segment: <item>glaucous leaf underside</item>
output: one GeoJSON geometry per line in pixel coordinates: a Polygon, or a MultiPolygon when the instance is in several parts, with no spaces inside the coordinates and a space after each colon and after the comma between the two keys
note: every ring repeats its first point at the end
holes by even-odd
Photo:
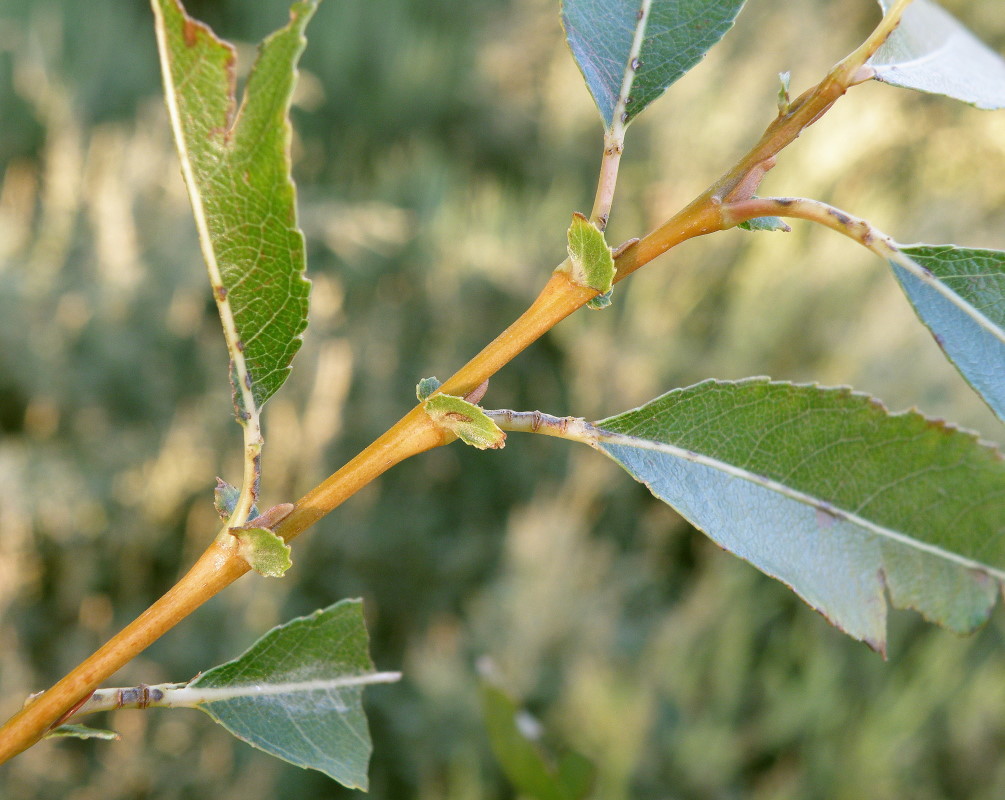
{"type": "MultiPolygon", "coordinates": [[[[938,5],[930,0],[915,0],[907,8],[897,28],[868,62],[876,71],[876,79],[891,85],[952,97],[984,109],[1005,109],[1005,60],[985,45],[958,21],[938,5]]],[[[884,13],[890,8],[893,0],[879,0],[884,13]]]]}
{"type": "Polygon", "coordinates": [[[889,261],[894,273],[918,314],[947,356],[1001,420],[1005,422],[1005,252],[948,245],[918,245],[899,247],[900,252],[908,258],[908,262],[889,261]]]}
{"type": "Polygon", "coordinates": [[[987,619],[1005,576],[1005,464],[1000,453],[971,434],[913,412],[891,414],[878,401],[847,389],[828,389],[753,379],[737,382],[708,381],[669,393],[635,410],[597,422],[600,448],[720,545],[785,583],[839,628],[885,652],[887,595],[894,606],[919,610],[927,619],[959,632],[971,631],[987,619]]]}

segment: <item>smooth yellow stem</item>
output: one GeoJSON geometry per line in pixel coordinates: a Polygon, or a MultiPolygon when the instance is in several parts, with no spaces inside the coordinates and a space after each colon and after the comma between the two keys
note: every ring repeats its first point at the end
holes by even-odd
{"type": "Polygon", "coordinates": [[[248,564],[236,554],[236,549],[227,543],[214,543],[177,584],[106,644],[51,688],[28,704],[0,729],[0,763],[33,745],[59,720],[78,703],[88,697],[101,683],[221,589],[248,571],[248,564]]]}

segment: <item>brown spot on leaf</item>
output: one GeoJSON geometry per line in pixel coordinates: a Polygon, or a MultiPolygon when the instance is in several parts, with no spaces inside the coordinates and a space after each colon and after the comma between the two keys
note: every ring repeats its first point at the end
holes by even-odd
{"type": "Polygon", "coordinates": [[[184,23],[183,34],[185,43],[187,47],[194,47],[197,42],[197,37],[198,31],[201,26],[194,20],[187,18],[184,23]]]}
{"type": "Polygon", "coordinates": [[[818,506],[816,509],[816,521],[819,528],[825,531],[835,525],[839,518],[832,510],[824,506],[818,506]]]}

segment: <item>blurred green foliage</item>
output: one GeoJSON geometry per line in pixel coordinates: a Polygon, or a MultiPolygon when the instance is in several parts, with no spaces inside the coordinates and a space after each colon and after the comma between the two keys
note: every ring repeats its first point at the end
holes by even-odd
{"type": "MultiPolygon", "coordinates": [[[[285,580],[243,579],[116,676],[119,684],[181,680],[239,653],[271,625],[348,596],[365,597],[378,669],[403,669],[403,683],[367,692],[375,744],[371,795],[382,800],[471,800],[514,796],[492,759],[479,712],[475,659],[489,654],[508,686],[560,740],[597,763],[597,798],[996,798],[1005,794],[1005,645],[1001,612],[981,634],[963,641],[903,614],[894,615],[889,663],[836,632],[783,588],[715,548],[605,460],[556,441],[510,435],[505,451],[485,454],[457,445],[405,462],[299,540],[285,580]]],[[[238,480],[241,435],[232,420],[223,347],[162,105],[150,14],[143,0],[5,0],[0,16],[0,710],[11,714],[27,693],[50,684],[168,587],[215,531],[214,476],[238,480]]],[[[328,0],[311,26],[295,116],[295,170],[314,286],[311,327],[289,384],[265,409],[265,501],[289,501],[354,454],[414,403],[414,383],[427,374],[445,377],[523,310],[563,254],[570,211],[589,209],[601,143],[601,124],[563,43],[555,0],[461,3],[449,0],[328,0]]],[[[834,235],[798,225],[792,234],[732,232],[687,244],[615,289],[613,307],[569,319],[493,379],[485,404],[599,418],[700,379],[755,376],[849,385],[1002,438],[1002,431],[944,360],[879,262],[834,235]]],[[[1005,117],[881,86],[859,86],[786,153],[764,191],[815,196],[865,217],[898,238],[1005,248],[1005,117]]],[[[774,115],[778,72],[791,69],[796,93],[860,41],[877,16],[873,2],[840,3],[752,3],[722,44],[631,129],[609,236],[612,244],[655,226],[717,176],[774,115]]],[[[0,769],[2,795],[24,799],[349,797],[335,783],[257,754],[193,712],[119,712],[95,723],[122,731],[121,743],[47,742],[0,769]]],[[[281,0],[193,0],[190,10],[232,41],[255,42],[287,18],[281,0]]],[[[994,0],[946,3],[998,50],[1005,50],[1005,22],[994,0]]]]}

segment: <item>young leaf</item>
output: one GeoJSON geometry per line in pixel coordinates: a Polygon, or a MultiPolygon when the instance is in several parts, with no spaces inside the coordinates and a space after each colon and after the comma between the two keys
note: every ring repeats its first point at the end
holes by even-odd
{"type": "Polygon", "coordinates": [[[453,433],[465,443],[480,449],[498,449],[504,447],[506,435],[484,412],[480,407],[457,396],[442,394],[437,394],[424,401],[424,409],[436,425],[453,433]]]}
{"type": "Polygon", "coordinates": [[[514,787],[523,795],[536,800],[581,800],[589,794],[593,784],[595,771],[591,762],[577,753],[567,752],[554,764],[547,759],[540,744],[527,730],[529,724],[520,724],[527,719],[510,696],[487,681],[483,681],[481,687],[482,710],[491,746],[497,761],[514,787]]]}
{"type": "Polygon", "coordinates": [[[290,556],[291,548],[284,540],[268,528],[256,527],[230,528],[231,533],[239,540],[239,554],[250,565],[253,570],[266,577],[282,577],[292,565],[290,556]]]}
{"type": "Polygon", "coordinates": [[[46,734],[45,738],[65,738],[92,739],[108,741],[115,741],[121,739],[121,735],[114,731],[95,728],[79,724],[66,724],[58,727],[46,734]]]}
{"type": "Polygon", "coordinates": [[[590,299],[587,303],[587,308],[594,310],[602,310],[608,307],[612,304],[612,299],[613,289],[611,289],[590,299]]]}
{"type": "Polygon", "coordinates": [[[305,245],[297,223],[294,186],[291,180],[289,105],[296,74],[295,66],[305,43],[302,32],[316,8],[317,0],[293,3],[289,24],[262,42],[239,109],[235,107],[235,50],[201,23],[188,17],[178,0],[153,0],[167,104],[203,251],[228,346],[236,407],[241,421],[256,415],[260,408],[284,382],[306,326],[310,283],[305,277],[305,245]]]}
{"type": "Polygon", "coordinates": [[[730,28],[745,0],[563,0],[561,15],[570,48],[597,106],[606,129],[627,125],[675,82],[697,64],[730,28]]]}
{"type": "Polygon", "coordinates": [[[785,115],[789,113],[791,106],[790,90],[791,74],[789,71],[779,72],[779,87],[777,95],[777,106],[780,115],[785,115]]]}
{"type": "Polygon", "coordinates": [[[779,217],[775,216],[754,218],[737,224],[738,228],[749,231],[775,231],[790,232],[792,228],[779,217]]]}
{"type": "Polygon", "coordinates": [[[969,632],[987,620],[1005,576],[1005,462],[1000,453],[964,432],[912,412],[891,414],[874,399],[843,389],[827,389],[754,379],[733,383],[709,381],[669,393],[637,409],[596,423],[595,444],[716,542],[786,584],[839,628],[885,653],[886,592],[895,607],[917,609],[928,619],[959,632],[969,632]]]}
{"type": "Polygon", "coordinates": [[[1005,251],[963,248],[952,245],[911,245],[890,253],[889,261],[894,273],[922,321],[929,327],[940,346],[970,384],[985,400],[999,418],[1005,421],[1005,251]]]}
{"type": "MultiPolygon", "coordinates": [[[[214,506],[221,519],[225,521],[233,514],[240,492],[237,488],[217,476],[217,483],[214,492],[214,506]]],[[[249,517],[255,517],[259,514],[257,506],[252,505],[249,517]]]]}
{"type": "Polygon", "coordinates": [[[368,641],[360,600],[345,600],[310,615],[293,620],[270,631],[240,657],[203,673],[183,688],[166,692],[162,705],[197,706],[239,738],[275,756],[299,766],[319,770],[347,787],[367,789],[367,767],[372,747],[361,700],[364,685],[399,679],[395,673],[376,673],[368,653],[368,641]]]}
{"type": "Polygon", "coordinates": [[[567,248],[572,279],[578,285],[595,289],[602,295],[611,291],[616,270],[611,248],[607,244],[604,234],[600,229],[582,214],[574,213],[567,235],[567,248]]]}
{"type": "MultiPolygon", "coordinates": [[[[875,71],[875,78],[891,85],[952,97],[984,109],[1005,108],[1005,60],[987,47],[959,22],[931,0],[914,0],[904,13],[899,25],[868,62],[875,71]]],[[[885,13],[892,4],[892,0],[879,0],[885,13]]]]}
{"type": "Polygon", "coordinates": [[[421,402],[425,401],[428,397],[440,387],[441,383],[434,375],[433,377],[421,378],[416,387],[416,397],[421,402]]]}

